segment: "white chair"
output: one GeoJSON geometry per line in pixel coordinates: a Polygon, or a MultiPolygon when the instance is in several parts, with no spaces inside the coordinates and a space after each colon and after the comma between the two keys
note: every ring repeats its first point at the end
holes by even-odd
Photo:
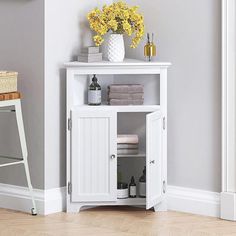
{"type": "MultiPolygon", "coordinates": [[[[28,154],[25,135],[24,126],[23,122],[21,106],[21,101],[19,97],[19,99],[6,100],[8,99],[7,97],[4,101],[0,101],[0,113],[3,112],[10,112],[15,113],[16,117],[17,124],[20,141],[21,149],[22,153],[22,157],[17,158],[17,157],[0,156],[2,158],[3,158],[10,161],[1,165],[0,163],[0,167],[5,167],[9,166],[22,164],[24,165],[26,177],[30,195],[32,200],[32,204],[33,206],[31,210],[32,215],[37,215],[37,213],[35,201],[33,194],[33,190],[32,186],[31,181],[28,164],[28,159],[27,161],[28,154]]],[[[20,95],[18,92],[19,96],[20,98],[20,95]]]]}

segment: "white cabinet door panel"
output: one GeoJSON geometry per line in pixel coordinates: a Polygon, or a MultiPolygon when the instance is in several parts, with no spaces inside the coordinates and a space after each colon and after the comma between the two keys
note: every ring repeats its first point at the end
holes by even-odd
{"type": "Polygon", "coordinates": [[[146,142],[147,148],[146,152],[147,156],[146,161],[146,192],[147,190],[146,199],[146,208],[149,209],[160,203],[163,199],[163,174],[162,172],[163,168],[163,164],[162,141],[162,129],[163,131],[162,122],[162,117],[160,112],[153,112],[155,113],[148,114],[146,120],[146,142]]]}
{"type": "Polygon", "coordinates": [[[87,111],[80,111],[72,111],[72,151],[71,155],[72,183],[72,202],[105,201],[115,201],[117,196],[116,188],[117,162],[117,158],[111,158],[112,154],[116,156],[117,148],[116,142],[117,138],[117,117],[116,112],[110,111],[101,112],[87,111]]]}

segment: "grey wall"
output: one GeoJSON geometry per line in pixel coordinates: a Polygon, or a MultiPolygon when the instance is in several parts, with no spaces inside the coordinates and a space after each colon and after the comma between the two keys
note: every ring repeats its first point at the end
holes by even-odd
{"type": "MultiPolygon", "coordinates": [[[[153,1],[133,0],[127,0],[131,4],[139,4],[145,17],[146,31],[154,32],[157,38],[158,60],[172,62],[173,64],[169,72],[168,95],[168,129],[168,184],[220,192],[221,184],[221,92],[221,44],[220,40],[221,36],[221,0],[157,0],[153,1]]],[[[138,49],[134,50],[127,48],[127,57],[143,58],[143,44],[138,49]]]]}
{"type": "MultiPolygon", "coordinates": [[[[19,91],[23,93],[22,105],[29,156],[29,162],[33,185],[35,188],[44,188],[44,119],[44,108],[43,104],[44,88],[44,23],[44,1],[38,0],[31,1],[25,0],[0,0],[0,70],[13,70],[19,72],[19,91]]],[[[12,155],[21,154],[16,130],[15,119],[13,114],[8,115],[0,114],[0,155],[12,155]]],[[[19,185],[26,185],[25,176],[23,167],[7,167],[0,169],[0,183],[5,183],[19,185]]]]}

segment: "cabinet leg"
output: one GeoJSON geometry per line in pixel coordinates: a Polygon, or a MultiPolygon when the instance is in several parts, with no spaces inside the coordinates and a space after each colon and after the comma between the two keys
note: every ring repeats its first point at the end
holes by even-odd
{"type": "Polygon", "coordinates": [[[82,207],[82,205],[78,205],[80,206],[77,206],[77,213],[79,213],[81,211],[82,207]]]}
{"type": "Polygon", "coordinates": [[[80,212],[82,207],[84,206],[82,205],[76,204],[76,206],[74,206],[68,205],[66,211],[68,213],[74,213],[75,214],[80,212]]]}
{"type": "Polygon", "coordinates": [[[164,201],[156,205],[155,205],[153,209],[154,209],[154,212],[163,212],[167,211],[167,203],[165,199],[164,201]]]}

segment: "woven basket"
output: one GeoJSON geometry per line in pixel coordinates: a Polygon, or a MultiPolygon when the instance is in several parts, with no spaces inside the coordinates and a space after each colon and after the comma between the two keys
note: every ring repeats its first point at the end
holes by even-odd
{"type": "Polygon", "coordinates": [[[17,79],[18,73],[16,72],[0,71],[0,93],[8,93],[17,91],[17,79]]]}

